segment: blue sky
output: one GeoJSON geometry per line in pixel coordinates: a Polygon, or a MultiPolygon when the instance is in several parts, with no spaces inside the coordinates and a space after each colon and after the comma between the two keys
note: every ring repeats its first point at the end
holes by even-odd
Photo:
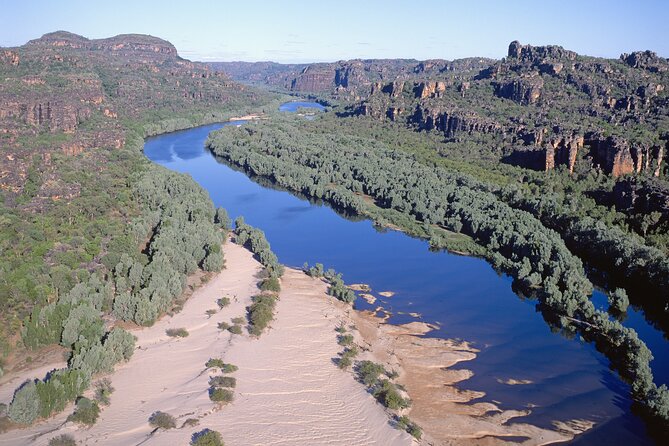
{"type": "Polygon", "coordinates": [[[558,44],[583,54],[606,57],[618,57],[621,52],[650,49],[665,57],[669,57],[669,0],[516,0],[496,1],[402,0],[218,1],[196,0],[189,1],[61,0],[0,0],[0,46],[16,46],[54,30],[66,30],[94,39],[125,33],[144,33],[163,38],[173,43],[182,57],[194,60],[232,60],[294,62],[330,61],[355,58],[412,58],[421,60],[431,58],[453,59],[470,56],[504,57],[509,41],[516,40],[537,45],[558,44]]]}

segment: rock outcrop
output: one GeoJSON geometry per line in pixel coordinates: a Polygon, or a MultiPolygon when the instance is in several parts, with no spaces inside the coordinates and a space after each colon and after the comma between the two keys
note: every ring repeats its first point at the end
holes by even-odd
{"type": "Polygon", "coordinates": [[[497,82],[493,84],[495,87],[495,92],[498,97],[509,99],[523,105],[527,105],[536,104],[540,98],[544,84],[543,79],[539,76],[529,76],[511,80],[504,82],[497,82]]]}
{"type": "Polygon", "coordinates": [[[518,62],[533,63],[542,62],[547,59],[572,61],[576,59],[578,53],[568,50],[566,50],[560,46],[553,45],[545,46],[539,46],[523,45],[516,41],[510,43],[508,50],[508,58],[518,62]]]}
{"type": "Polygon", "coordinates": [[[585,144],[590,146],[590,153],[594,164],[605,172],[615,177],[627,174],[640,173],[648,173],[655,176],[660,176],[665,147],[661,144],[647,146],[639,144],[633,145],[627,140],[619,136],[604,136],[597,132],[585,135],[585,144]]]}
{"type": "Polygon", "coordinates": [[[669,60],[659,57],[658,57],[656,53],[648,50],[644,51],[640,51],[629,54],[625,53],[621,54],[620,59],[628,65],[635,68],[645,69],[652,72],[666,72],[669,68],[669,60]]]}

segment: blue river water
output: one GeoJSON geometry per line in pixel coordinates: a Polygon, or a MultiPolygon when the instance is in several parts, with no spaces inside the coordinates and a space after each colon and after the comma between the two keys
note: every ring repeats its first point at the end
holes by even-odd
{"type": "MultiPolygon", "coordinates": [[[[346,283],[368,283],[379,300],[374,306],[381,305],[392,314],[390,323],[403,323],[417,320],[407,313],[419,313],[420,319],[440,326],[430,336],[467,340],[480,350],[477,359],[458,365],[474,372],[473,377],[459,384],[463,388],[487,392],[484,401],[493,401],[505,409],[531,409],[531,415],[513,420],[551,427],[554,421],[587,420],[596,423],[593,430],[575,439],[573,444],[610,444],[614,445],[653,444],[647,435],[642,420],[632,413],[628,387],[609,367],[609,361],[590,344],[552,332],[536,308],[536,302],[518,297],[511,289],[512,278],[497,273],[485,260],[443,252],[430,252],[428,243],[393,230],[381,229],[368,220],[341,216],[329,207],[253,181],[243,173],[217,161],[203,145],[209,133],[226,125],[247,125],[241,122],[210,125],[149,138],[143,150],[149,159],[172,170],[188,174],[208,191],[216,206],[225,207],[232,218],[243,215],[247,223],[262,228],[281,262],[290,266],[319,262],[342,273],[346,283]],[[378,296],[379,291],[393,291],[395,295],[389,298],[378,296]],[[530,382],[522,385],[507,385],[509,379],[530,382]]],[[[628,322],[632,323],[657,357],[652,365],[660,382],[667,382],[667,343],[660,333],[645,322],[643,315],[630,307],[628,322]]],[[[319,104],[292,102],[281,107],[285,112],[319,104]]],[[[358,299],[357,308],[372,309],[364,300],[358,299]]],[[[607,298],[596,292],[595,300],[601,305],[607,298]]]]}

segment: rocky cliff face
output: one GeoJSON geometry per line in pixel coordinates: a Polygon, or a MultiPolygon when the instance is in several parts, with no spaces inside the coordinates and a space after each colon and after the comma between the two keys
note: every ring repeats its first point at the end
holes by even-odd
{"type": "Polygon", "coordinates": [[[503,82],[494,82],[495,92],[498,97],[509,99],[523,105],[529,105],[536,104],[540,99],[544,83],[542,77],[534,75],[510,80],[503,82]]]}

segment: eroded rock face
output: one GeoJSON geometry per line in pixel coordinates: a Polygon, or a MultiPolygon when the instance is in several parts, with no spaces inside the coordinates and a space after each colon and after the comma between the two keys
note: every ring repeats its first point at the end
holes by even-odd
{"type": "Polygon", "coordinates": [[[573,134],[569,136],[554,136],[547,142],[545,150],[546,159],[545,164],[545,170],[547,171],[555,168],[556,166],[563,165],[567,166],[570,173],[573,173],[574,168],[579,150],[583,148],[584,144],[584,137],[581,135],[573,134]]]}
{"type": "Polygon", "coordinates": [[[494,83],[497,96],[515,101],[516,102],[523,105],[527,105],[536,104],[540,98],[544,84],[543,79],[539,76],[534,76],[530,77],[525,77],[501,83],[494,83]]]}
{"type": "Polygon", "coordinates": [[[0,63],[6,64],[14,66],[18,66],[20,62],[20,58],[17,52],[9,50],[2,50],[0,53],[0,63]]]}
{"type": "Polygon", "coordinates": [[[553,45],[545,46],[539,46],[523,45],[516,41],[510,43],[508,50],[508,58],[517,60],[523,62],[532,62],[532,63],[546,59],[551,59],[568,60],[572,61],[576,59],[578,53],[568,50],[566,50],[560,46],[553,45]]]}
{"type": "Polygon", "coordinates": [[[644,51],[638,51],[630,54],[624,53],[619,58],[628,65],[634,68],[638,68],[645,69],[652,72],[665,72],[669,67],[669,62],[665,58],[658,57],[656,53],[648,50],[644,51]]]}
{"type": "Polygon", "coordinates": [[[292,80],[290,87],[291,90],[296,91],[323,91],[331,88],[334,82],[334,73],[324,70],[320,70],[310,67],[306,67],[301,74],[292,80]]]}
{"type": "Polygon", "coordinates": [[[498,133],[502,130],[500,125],[493,121],[481,117],[472,112],[450,111],[435,109],[419,106],[410,121],[420,130],[437,130],[442,132],[448,137],[452,137],[461,132],[472,133],[498,133]]]}
{"type": "Polygon", "coordinates": [[[431,81],[427,82],[422,82],[418,84],[417,89],[417,96],[422,99],[429,98],[441,97],[442,93],[446,90],[446,83],[441,81],[431,81]]]}
{"type": "Polygon", "coordinates": [[[664,148],[661,144],[655,145],[632,145],[624,138],[617,136],[611,136],[605,137],[599,133],[590,133],[585,136],[585,144],[590,146],[591,150],[591,154],[594,164],[599,167],[605,172],[610,174],[615,177],[627,174],[647,172],[655,176],[659,176],[662,164],[664,152],[664,148]]]}

